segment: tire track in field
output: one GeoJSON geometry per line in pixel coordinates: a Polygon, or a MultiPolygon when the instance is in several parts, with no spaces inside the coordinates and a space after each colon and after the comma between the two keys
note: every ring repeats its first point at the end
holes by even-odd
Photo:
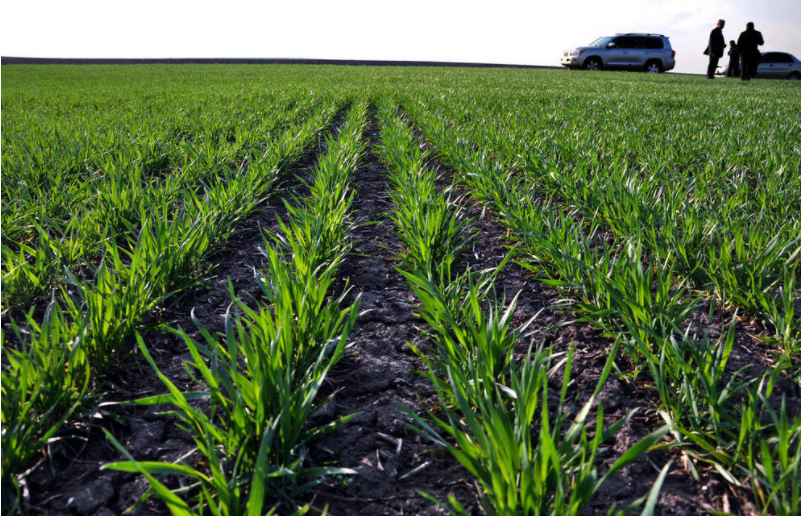
{"type": "MultiPolygon", "coordinates": [[[[72,514],[104,516],[119,514],[135,504],[149,486],[143,478],[135,474],[99,470],[100,465],[122,458],[105,439],[103,428],[108,429],[137,460],[175,461],[195,446],[191,437],[176,426],[176,419],[158,414],[166,410],[165,406],[143,407],[112,406],[102,410],[103,420],[85,416],[64,430],[85,438],[84,443],[68,438],[53,447],[51,463],[41,463],[28,478],[28,499],[23,501],[23,508],[30,514],[72,514]]],[[[319,156],[325,153],[324,136],[335,131],[344,121],[345,107],[321,134],[318,144],[299,161],[290,167],[273,194],[252,212],[226,241],[223,247],[209,256],[210,268],[204,275],[203,284],[181,295],[172,306],[147,315],[144,325],[166,324],[183,329],[195,340],[203,341],[192,319],[192,312],[204,327],[212,333],[224,331],[224,315],[230,303],[228,280],[232,282],[236,295],[246,301],[261,297],[261,289],[254,279],[253,268],[263,266],[263,255],[258,251],[263,245],[262,230],[278,231],[278,218],[285,218],[286,209],[282,199],[292,195],[303,197],[309,192],[302,180],[310,179],[319,156]]],[[[166,388],[139,354],[130,357],[119,370],[105,376],[97,390],[100,402],[132,400],[164,392],[166,388]]],[[[153,331],[142,335],[149,350],[163,374],[184,391],[197,389],[184,369],[184,362],[191,359],[183,341],[167,331],[153,331]]],[[[158,499],[152,498],[130,513],[135,516],[169,514],[169,510],[158,499]]],[[[175,478],[168,478],[166,484],[173,489],[179,487],[175,478]]]]}
{"type": "Polygon", "coordinates": [[[349,301],[361,292],[361,314],[349,337],[353,348],[329,375],[331,389],[336,393],[334,407],[326,417],[334,419],[359,412],[351,422],[312,444],[311,456],[321,464],[333,462],[344,467],[357,468],[358,474],[348,479],[347,484],[330,483],[317,488],[315,505],[321,508],[327,504],[332,516],[359,515],[442,514],[433,504],[417,493],[422,490],[444,501],[450,493],[466,504],[474,497],[474,489],[469,475],[454,458],[440,450],[406,426],[411,420],[397,404],[402,404],[420,414],[436,402],[429,382],[414,372],[425,367],[405,343],[416,340],[421,331],[422,320],[413,315],[417,301],[404,277],[395,270],[401,241],[392,233],[392,223],[385,214],[395,208],[387,194],[390,186],[385,167],[372,147],[379,142],[380,133],[376,119],[372,116],[368,133],[371,147],[365,163],[356,174],[354,184],[357,194],[354,200],[355,216],[359,225],[354,232],[355,247],[340,269],[337,290],[350,288],[349,301]]]}

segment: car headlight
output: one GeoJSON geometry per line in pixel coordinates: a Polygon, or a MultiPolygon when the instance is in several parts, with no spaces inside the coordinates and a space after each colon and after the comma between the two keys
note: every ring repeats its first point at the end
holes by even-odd
{"type": "Polygon", "coordinates": [[[575,56],[579,55],[580,51],[577,49],[573,49],[570,53],[570,55],[575,56]]]}

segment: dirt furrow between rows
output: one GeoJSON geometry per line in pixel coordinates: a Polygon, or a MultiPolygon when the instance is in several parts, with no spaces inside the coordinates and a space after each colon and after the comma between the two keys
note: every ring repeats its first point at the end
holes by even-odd
{"type": "Polygon", "coordinates": [[[436,507],[417,493],[423,491],[443,500],[451,493],[464,502],[473,496],[468,474],[455,460],[420,437],[405,424],[412,419],[401,410],[401,404],[419,413],[434,405],[434,395],[429,382],[416,373],[424,365],[405,344],[416,339],[423,330],[421,320],[414,315],[417,301],[404,277],[395,269],[401,242],[392,232],[391,222],[386,214],[394,208],[387,194],[389,185],[385,168],[373,147],[380,141],[376,119],[371,119],[368,136],[371,147],[364,164],[357,172],[354,182],[356,192],[354,216],[359,225],[354,232],[355,247],[339,271],[338,291],[349,287],[348,302],[360,294],[362,312],[349,338],[352,345],[348,354],[329,376],[335,396],[334,407],[328,417],[337,418],[356,413],[360,414],[345,426],[315,442],[311,450],[313,458],[322,464],[331,463],[357,469],[358,473],[341,482],[319,486],[315,506],[328,505],[332,516],[363,515],[437,514],[436,507]]]}

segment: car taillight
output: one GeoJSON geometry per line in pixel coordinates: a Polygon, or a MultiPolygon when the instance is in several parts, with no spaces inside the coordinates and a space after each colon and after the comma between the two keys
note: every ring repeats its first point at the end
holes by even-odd
{"type": "Polygon", "coordinates": [[[674,49],[671,54],[671,57],[675,57],[676,53],[676,52],[674,49]]]}

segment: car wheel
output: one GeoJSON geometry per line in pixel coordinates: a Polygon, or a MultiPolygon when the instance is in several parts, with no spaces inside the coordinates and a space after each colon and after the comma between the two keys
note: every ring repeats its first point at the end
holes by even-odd
{"type": "Polygon", "coordinates": [[[788,77],[789,80],[801,80],[801,73],[797,72],[792,72],[788,77]]]}
{"type": "Polygon", "coordinates": [[[603,69],[602,62],[597,58],[589,58],[584,64],[583,69],[591,71],[599,71],[603,69]]]}
{"type": "Polygon", "coordinates": [[[663,73],[664,70],[660,62],[654,60],[646,63],[644,69],[648,73],[663,73]]]}

